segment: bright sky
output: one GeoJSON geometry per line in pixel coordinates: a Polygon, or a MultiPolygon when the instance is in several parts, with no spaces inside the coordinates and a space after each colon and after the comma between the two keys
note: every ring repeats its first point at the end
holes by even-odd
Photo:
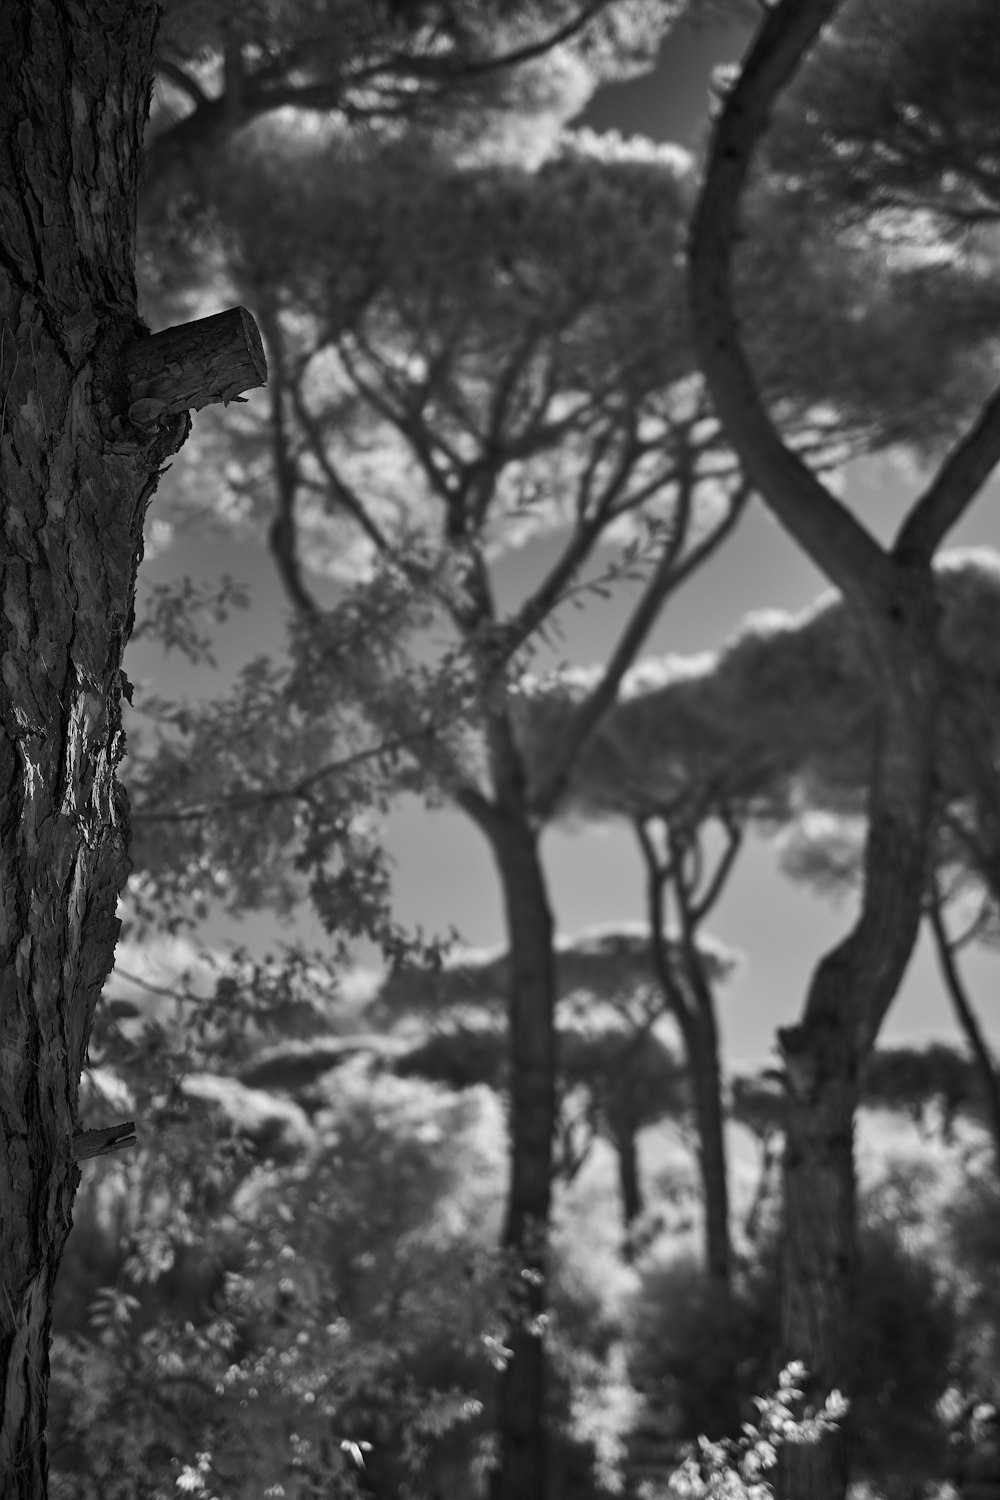
{"type": "MultiPolygon", "coordinates": [[[[729,1066],[762,1061],[769,1055],[776,1027],[794,1020],[801,1007],[810,973],[822,951],[846,932],[851,912],[833,909],[794,887],[780,875],[768,847],[752,842],[741,856],[710,927],[713,934],[745,956],[742,971],[718,997],[725,1056],[729,1066]]],[[[714,649],[737,630],[746,613],[766,607],[801,610],[826,586],[820,577],[758,503],[717,557],[668,605],[653,634],[649,654],[714,649]]],[[[391,818],[388,843],[397,864],[395,887],[399,920],[439,933],[453,925],[475,946],[503,941],[499,892],[486,845],[473,825],[457,814],[426,811],[413,803],[391,818]]],[[[744,33],[732,30],[680,34],[668,44],[659,71],[650,77],[604,91],[583,118],[594,129],[612,128],[692,145],[704,124],[710,67],[739,57],[744,33]]],[[[560,930],[568,934],[592,924],[643,917],[642,866],[630,832],[613,828],[571,835],[550,830],[542,846],[560,930]]],[[[220,636],[218,656],[225,670],[281,643],[284,603],[264,548],[192,533],[142,567],[143,584],[186,572],[203,579],[228,571],[253,587],[254,612],[236,617],[220,636]]],[[[884,1041],[957,1036],[928,943],[923,940],[882,1033],[884,1041]]],[[[846,498],[880,537],[890,537],[911,497],[910,485],[883,463],[851,471],[846,498]]],[[[562,658],[587,664],[604,659],[629,606],[625,595],[610,604],[567,615],[562,658]]],[[[151,679],[161,693],[211,691],[212,676],[168,662],[141,644],[128,654],[129,676],[151,679]]],[[[1000,484],[993,482],[949,541],[956,545],[987,544],[1000,549],[1000,484]]],[[[991,1007],[998,960],[972,952],[962,965],[987,1030],[1000,1045],[1000,1018],[991,1007]]],[[[228,937],[262,953],[278,933],[277,924],[255,913],[245,924],[211,923],[204,940],[216,943],[228,937]]],[[[528,572],[545,564],[545,545],[509,557],[498,571],[498,589],[523,593],[528,572]]],[[[298,935],[320,947],[324,936],[311,916],[304,914],[298,935]]]]}

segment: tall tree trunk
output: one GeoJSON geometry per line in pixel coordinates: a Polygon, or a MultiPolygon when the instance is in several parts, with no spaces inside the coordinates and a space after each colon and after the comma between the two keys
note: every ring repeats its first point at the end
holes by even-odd
{"type": "MultiPolygon", "coordinates": [[[[785,1360],[800,1359],[809,1371],[807,1397],[819,1402],[835,1387],[850,1395],[851,1333],[856,1230],[853,1131],[860,1073],[905,972],[918,935],[925,887],[939,690],[936,599],[930,569],[897,567],[896,588],[886,613],[895,637],[890,656],[883,643],[877,674],[881,711],[870,796],[862,906],[855,928],[816,967],[801,1024],[779,1032],[788,1098],[784,1183],[782,1343],[785,1360]]],[[[782,1450],[781,1485],[788,1500],[842,1500],[848,1480],[848,1430],[843,1426],[814,1445],[788,1445],[782,1450]]]]}
{"type": "Polygon", "coordinates": [[[492,1500],[548,1500],[547,1397],[545,1331],[547,1259],[556,1104],[556,1061],[554,928],[535,833],[525,816],[502,811],[495,822],[492,842],[500,873],[509,945],[510,1181],[503,1244],[507,1259],[506,1345],[511,1352],[499,1382],[499,1463],[492,1480],[492,1500]]]}
{"type": "Polygon", "coordinates": [[[186,418],[148,443],[138,440],[124,417],[128,402],[118,352],[142,330],[135,318],[134,229],[142,132],[148,107],[157,6],[150,0],[108,0],[97,12],[86,0],[6,0],[0,11],[0,766],[0,1492],[6,1500],[42,1500],[47,1490],[46,1424],[52,1299],[79,1176],[73,1154],[80,1076],[96,1004],[115,954],[117,900],[128,873],[128,808],[115,771],[124,749],[120,715],[122,650],[131,626],[143,518],[159,465],[186,433],[186,418]]]}
{"type": "MultiPolygon", "coordinates": [[[[783,441],[742,344],[734,271],[745,184],[778,98],[837,7],[838,0],[780,0],[766,12],[715,124],[689,242],[690,305],[695,345],[717,416],[766,506],[846,599],[873,674],[878,719],[860,916],[848,937],[822,960],[813,977],[802,1023],[780,1033],[788,1094],[788,1143],[785,1156],[785,1264],[783,1334],[786,1357],[801,1359],[811,1371],[811,1391],[818,1397],[845,1383],[850,1364],[850,1319],[854,1250],[853,1116],[860,1073],[912,955],[923,908],[941,686],[933,555],[989,477],[1000,456],[1000,395],[995,393],[908,512],[890,549],[885,549],[783,441]]],[[[787,1445],[782,1451],[781,1483],[794,1500],[842,1500],[848,1478],[846,1436],[842,1432],[815,1445],[787,1445]]]]}
{"type": "Polygon", "coordinates": [[[719,1325],[728,1344],[728,1356],[717,1363],[726,1373],[717,1392],[720,1432],[711,1436],[737,1435],[739,1420],[739,1391],[736,1358],[731,1277],[732,1262],[724,1117],[718,1029],[712,990],[701,965],[691,904],[692,892],[686,888],[680,853],[675,847],[667,864],[660,863],[648,831],[638,822],[635,827],[647,868],[647,899],[653,967],[680,1031],[693,1092],[704,1218],[705,1267],[713,1292],[719,1325]],[[664,886],[672,877],[681,929],[680,941],[683,954],[683,982],[674,971],[665,936],[664,886]]]}
{"type": "Polygon", "coordinates": [[[738,1435],[740,1397],[735,1339],[735,1312],[732,1289],[732,1258],[722,1084],[717,1027],[710,993],[699,997],[698,1013],[689,1016],[690,1038],[684,1034],[693,1087],[704,1214],[705,1263],[714,1302],[720,1338],[728,1343],[723,1357],[714,1362],[720,1373],[716,1396],[719,1430],[707,1436],[738,1435]]]}
{"type": "MultiPolygon", "coordinates": [[[[831,1034],[825,1047],[817,1043],[802,1064],[815,1070],[807,1091],[790,1090],[787,1135],[783,1163],[784,1194],[781,1332],[783,1362],[801,1359],[808,1372],[807,1396],[821,1401],[831,1388],[846,1390],[852,1338],[851,1323],[855,1258],[855,1177],[853,1155],[853,1129],[857,1090],[852,1050],[843,1037],[831,1034]]],[[[814,1446],[786,1446],[781,1452],[781,1492],[789,1500],[843,1500],[848,1478],[847,1430],[843,1427],[814,1446]]]]}
{"type": "Polygon", "coordinates": [[[752,1202],[744,1223],[744,1235],[754,1245],[760,1236],[765,1215],[781,1191],[780,1175],[783,1153],[783,1135],[779,1146],[772,1137],[767,1137],[762,1141],[760,1159],[760,1171],[752,1202]]]}
{"type": "Polygon", "coordinates": [[[689,897],[679,888],[682,878],[675,856],[668,865],[661,864],[647,830],[638,822],[634,825],[647,868],[647,900],[653,968],[680,1031],[693,1092],[698,1143],[698,1162],[705,1216],[705,1262],[708,1275],[729,1295],[731,1271],[731,1245],[719,1037],[712,989],[703,972],[692,923],[682,904],[689,897]],[[665,935],[664,886],[673,873],[681,918],[684,971],[683,981],[675,974],[665,935]]]}
{"type": "Polygon", "coordinates": [[[699,1009],[692,1028],[698,1039],[686,1047],[692,1080],[698,1140],[698,1151],[705,1215],[705,1257],[709,1276],[722,1293],[729,1295],[732,1257],[721,1071],[714,1008],[710,1004],[708,1009],[699,1009]]]}

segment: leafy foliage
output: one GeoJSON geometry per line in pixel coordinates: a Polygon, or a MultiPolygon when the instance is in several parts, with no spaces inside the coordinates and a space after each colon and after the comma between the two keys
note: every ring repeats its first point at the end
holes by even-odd
{"type": "Polygon", "coordinates": [[[959,0],[947,7],[932,0],[887,4],[851,0],[839,8],[836,19],[795,84],[784,93],[767,151],[768,167],[787,175],[808,176],[810,194],[842,213],[869,217],[887,231],[911,236],[923,217],[933,216],[935,232],[962,234],[977,225],[995,221],[1000,204],[1000,170],[992,110],[992,84],[998,60],[994,14],[988,0],[959,0]]]}
{"type": "Polygon", "coordinates": [[[982,1152],[970,1152],[966,1159],[961,1189],[953,1194],[943,1211],[941,1254],[946,1273],[951,1279],[965,1335],[962,1359],[956,1362],[956,1385],[964,1400],[997,1402],[1000,1397],[1000,1320],[996,1311],[1000,1303],[1000,1289],[997,1284],[998,1251],[1000,1247],[1000,1194],[995,1171],[982,1152]]]}
{"type": "MultiPolygon", "coordinates": [[[[278,663],[258,658],[241,671],[229,692],[197,705],[153,705],[166,725],[153,745],[140,744],[129,780],[136,836],[133,854],[140,873],[131,890],[138,918],[167,926],[202,916],[211,902],[239,911],[265,906],[288,912],[307,892],[327,927],[342,945],[361,933],[377,937],[391,953],[405,951],[405,939],[389,913],[387,862],[379,844],[374,816],[386,805],[387,789],[400,787],[398,764],[406,739],[378,739],[366,725],[350,696],[350,683],[383,668],[406,631],[417,627],[423,617],[410,588],[388,578],[361,598],[350,595],[330,614],[321,642],[311,638],[303,662],[278,663]],[[308,666],[319,658],[343,691],[324,695],[308,666]]],[[[427,692],[423,709],[430,734],[435,724],[435,699],[427,692]]],[[[445,689],[440,716],[455,712],[445,689]]]]}
{"type": "Polygon", "coordinates": [[[684,1445],[685,1458],[664,1478],[639,1477],[635,1493],[643,1500],[710,1500],[722,1500],[765,1500],[774,1492],[767,1472],[775,1467],[783,1443],[813,1442],[845,1417],[849,1405],[837,1391],[831,1392],[819,1413],[802,1407],[802,1392],[796,1382],[805,1378],[805,1367],[795,1361],[779,1372],[777,1389],[754,1401],[756,1420],[743,1422],[740,1437],[712,1442],[702,1434],[692,1443],[684,1445]]]}
{"type": "MultiPolygon", "coordinates": [[[[278,376],[287,461],[298,527],[310,538],[312,562],[355,573],[374,547],[414,566],[467,533],[495,552],[573,517],[606,526],[660,494],[659,515],[669,520],[683,439],[697,414],[668,399],[670,383],[692,372],[683,327],[682,235],[690,193],[690,164],[681,151],[602,143],[582,135],[534,172],[513,166],[464,170],[406,148],[353,160],[335,147],[261,140],[244,177],[228,177],[218,190],[230,222],[230,272],[261,312],[278,376]],[[278,211],[261,218],[258,202],[265,192],[278,211]]],[[[252,503],[273,505],[273,489],[263,498],[251,454],[269,439],[250,407],[239,449],[252,503]]],[[[707,444],[704,434],[692,448],[692,461],[707,444]]],[[[193,479],[193,451],[183,477],[193,479]]]]}
{"type": "MultiPolygon", "coordinates": [[[[957,1339],[953,1301],[940,1287],[933,1266],[906,1250],[888,1227],[868,1225],[862,1233],[857,1315],[860,1340],[850,1378],[852,1439],[857,1475],[873,1479],[886,1494],[903,1494],[916,1477],[940,1476],[945,1470],[945,1434],[935,1408],[948,1385],[948,1364],[957,1339]]],[[[705,1433],[720,1435],[720,1393],[725,1387],[727,1360],[720,1344],[724,1337],[734,1338],[744,1403],[773,1378],[778,1344],[780,1271],[778,1246],[773,1240],[758,1261],[745,1267],[734,1288],[736,1315],[726,1334],[717,1299],[703,1270],[683,1258],[647,1261],[632,1312],[629,1339],[631,1376],[647,1403],[646,1423],[659,1432],[659,1463],[668,1463],[676,1445],[705,1433]]]]}
{"type": "MultiPolygon", "coordinates": [[[[665,807],[693,807],[701,817],[719,807],[769,823],[788,821],[796,807],[831,807],[838,812],[856,812],[865,805],[874,739],[876,696],[859,633],[840,599],[827,595],[797,617],[771,610],[750,617],[740,632],[717,653],[644,661],[628,673],[618,702],[585,749],[565,804],[566,814],[644,814],[665,807]]],[[[988,800],[981,795],[980,759],[993,753],[997,731],[995,650],[1000,602],[998,558],[989,548],[957,549],[941,558],[936,568],[942,610],[941,641],[952,712],[943,728],[939,767],[941,791],[964,826],[973,806],[988,811],[988,800]]],[[[523,679],[519,712],[522,739],[530,760],[542,759],[545,740],[555,734],[586,687],[587,675],[570,672],[548,680],[523,679]]]]}
{"type": "Polygon", "coordinates": [[[538,87],[539,58],[558,76],[570,56],[585,70],[591,88],[601,77],[623,77],[650,65],[654,44],[673,17],[640,0],[586,6],[563,0],[518,0],[489,7],[427,0],[415,5],[342,0],[318,7],[298,0],[233,8],[221,0],[174,0],[166,5],[159,39],[164,81],[188,109],[183,117],[159,121],[159,134],[209,140],[207,99],[222,98],[230,129],[272,110],[292,108],[385,123],[404,115],[411,131],[426,123],[471,120],[474,105],[487,114],[530,107],[532,86],[538,87]]]}
{"type": "MultiPolygon", "coordinates": [[[[133,1326],[138,1300],[99,1288],[88,1328],[56,1341],[57,1436],[67,1454],[55,1493],[68,1498],[170,1493],[184,1455],[211,1454],[205,1477],[230,1497],[260,1495],[265,1482],[325,1485],[322,1493],[360,1494],[361,1467],[423,1495],[419,1477],[425,1464],[449,1463],[448,1443],[482,1411],[482,1331],[488,1319],[492,1228],[481,1207],[491,1177],[470,1168],[475,1101],[453,1103],[424,1085],[367,1078],[363,1070],[342,1076],[335,1098],[320,1117],[318,1145],[287,1166],[253,1171],[209,1207],[190,1232],[211,1273],[209,1306],[192,1305],[186,1321],[147,1320],[162,1298],[163,1271],[148,1265],[143,1325],[133,1326]],[[468,1268],[463,1320],[455,1319],[455,1256],[468,1268]],[[464,1214],[455,1191],[463,1179],[471,1183],[464,1214]]],[[[116,1256],[114,1221],[148,1173],[143,1163],[107,1170],[90,1222],[90,1243],[105,1263],[116,1256]]],[[[175,1159],[163,1181],[175,1203],[183,1169],[175,1159]]],[[[168,1217],[164,1228],[173,1245],[178,1221],[168,1217]]],[[[458,1450],[468,1464],[468,1439],[458,1438],[458,1450]]]]}
{"type": "Polygon", "coordinates": [[[224,573],[217,587],[196,584],[189,576],[152,586],[144,594],[142,618],[133,626],[130,640],[155,639],[166,653],[178,651],[194,664],[204,661],[214,668],[217,664],[212,653],[212,637],[199,629],[196,622],[207,613],[216,625],[227,621],[232,609],[249,609],[250,599],[247,589],[224,573]]]}
{"type": "MultiPolygon", "coordinates": [[[[662,1010],[662,997],[658,997],[651,966],[648,926],[641,923],[598,925],[575,934],[559,934],[555,940],[557,979],[560,1003],[567,1018],[604,1012],[629,1017],[637,1030],[662,1010]]],[[[386,975],[372,1003],[372,1015],[386,1021],[468,1006],[476,1010],[499,1007],[508,989],[510,956],[507,948],[473,949],[454,944],[436,968],[406,963],[386,975]]],[[[711,980],[721,982],[734,971],[736,955],[719,942],[706,936],[699,939],[699,950],[711,980]]],[[[668,942],[668,955],[678,958],[675,945],[668,942]]]]}

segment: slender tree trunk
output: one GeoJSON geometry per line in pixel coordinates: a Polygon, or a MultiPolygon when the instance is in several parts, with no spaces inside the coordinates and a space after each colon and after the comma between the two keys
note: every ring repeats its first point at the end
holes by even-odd
{"type": "Polygon", "coordinates": [[[545,1330],[547,1259],[556,1105],[556,1063],[554,929],[535,833],[525,817],[501,812],[492,839],[501,879],[509,945],[510,1181],[503,1245],[508,1260],[506,1345],[511,1352],[499,1383],[499,1466],[492,1477],[492,1500],[548,1500],[547,1396],[545,1330]]]}
{"type": "MultiPolygon", "coordinates": [[[[744,189],[755,153],[772,117],[775,102],[836,8],[837,0],[789,0],[768,9],[713,129],[705,176],[690,235],[691,311],[695,345],[718,418],[767,507],[845,597],[873,670],[877,725],[860,916],[847,938],[823,959],[812,978],[802,1023],[780,1033],[789,1103],[785,1171],[785,1269],[783,1331],[785,1357],[802,1359],[811,1372],[810,1393],[820,1399],[833,1386],[844,1388],[850,1364],[850,1310],[854,1257],[852,1129],[859,1075],[909,962],[919,929],[925,884],[940,692],[933,555],[996,466],[1000,449],[1000,402],[994,395],[907,514],[890,550],[882,547],[781,439],[742,345],[733,275],[744,189]]],[[[848,1479],[846,1437],[842,1432],[813,1445],[785,1445],[780,1476],[784,1494],[797,1500],[842,1500],[848,1479]]]]}
{"type": "MultiPolygon", "coordinates": [[[[884,549],[781,439],[742,344],[733,275],[744,191],[752,162],[780,95],[837,7],[837,0],[786,0],[768,8],[714,127],[689,242],[690,306],[695,346],[718,419],[769,510],[842,594],[860,632],[873,674],[878,715],[860,915],[848,938],[824,958],[813,976],[802,1024],[780,1032],[789,1102],[785,1173],[785,1276],[783,1330],[786,1356],[806,1362],[815,1396],[843,1383],[850,1365],[849,1322],[855,1227],[844,1222],[854,1205],[852,1133],[859,1073],[903,977],[919,931],[925,885],[941,689],[933,554],[993,471],[1000,454],[1000,399],[994,395],[909,511],[890,549],[884,549]]],[[[842,1433],[814,1445],[785,1445],[780,1476],[785,1494],[799,1500],[841,1500],[848,1480],[846,1439],[842,1433]]]]}
{"type": "Polygon", "coordinates": [[[960,1026],[966,1036],[979,1077],[993,1142],[995,1159],[1000,1174],[1000,1085],[990,1051],[969,1000],[944,923],[939,903],[936,897],[930,902],[929,915],[936,945],[940,968],[960,1026]]]}
{"type": "Polygon", "coordinates": [[[755,1245],[761,1232],[762,1221],[765,1214],[780,1191],[780,1171],[784,1144],[777,1146],[772,1138],[765,1138],[761,1145],[760,1171],[752,1202],[744,1223],[744,1233],[749,1241],[755,1245]]]}
{"type": "Polygon", "coordinates": [[[688,1048],[688,1060],[692,1078],[698,1141],[698,1152],[705,1213],[705,1252],[708,1274],[717,1287],[728,1296],[731,1282],[731,1246],[724,1111],[722,1101],[722,1079],[714,1014],[701,1010],[695,1020],[696,1043],[688,1048]]]}
{"type": "Polygon", "coordinates": [[[612,1123],[613,1139],[616,1156],[626,1258],[631,1259],[632,1250],[631,1235],[635,1222],[642,1214],[644,1205],[639,1170],[637,1132],[633,1122],[624,1117],[612,1123]]]}
{"type": "MultiPolygon", "coordinates": [[[[719,1038],[712,990],[703,973],[692,930],[685,941],[684,983],[673,970],[664,931],[664,887],[673,865],[661,866],[648,832],[639,821],[634,825],[647,868],[647,900],[653,968],[681,1033],[686,1063],[693,1089],[698,1140],[698,1161],[705,1215],[705,1263],[709,1275],[728,1292],[731,1273],[731,1246],[719,1038]]],[[[686,897],[678,891],[678,905],[686,897]]]]}
{"type": "Polygon", "coordinates": [[[157,7],[149,0],[109,0],[97,11],[85,0],[6,0],[0,10],[0,895],[0,1494],[7,1500],[42,1500],[47,1490],[46,1424],[52,1299],[79,1176],[72,1157],[80,1077],[95,1008],[113,957],[118,928],[116,903],[128,872],[128,808],[115,771],[124,749],[120,715],[122,651],[131,623],[144,512],[164,455],[180,444],[187,421],[145,443],[123,422],[128,404],[118,351],[141,331],[135,319],[134,228],[142,132],[148,105],[157,7]]]}
{"type": "Polygon", "coordinates": [[[709,993],[706,1006],[700,1003],[697,1013],[691,1017],[691,1037],[686,1044],[693,1087],[704,1214],[705,1263],[722,1336],[728,1344],[724,1357],[716,1361],[720,1374],[716,1399],[720,1431],[708,1436],[738,1435],[740,1397],[735,1340],[735,1313],[732,1290],[732,1254],[721,1072],[714,1009],[709,993]]]}
{"type": "Polygon", "coordinates": [[[702,970],[689,909],[684,906],[692,894],[683,890],[683,875],[676,850],[667,866],[660,864],[648,832],[637,822],[636,830],[647,867],[647,897],[653,966],[681,1033],[685,1057],[693,1091],[704,1218],[705,1269],[712,1286],[721,1327],[729,1345],[729,1358],[718,1363],[728,1371],[717,1394],[721,1432],[737,1435],[739,1419],[739,1394],[735,1344],[732,1334],[734,1318],[731,1278],[732,1260],[719,1039],[712,989],[702,970]],[[664,932],[664,885],[673,870],[684,952],[684,983],[673,971],[664,932]]]}
{"type": "MultiPolygon", "coordinates": [[[[778,1033],[785,1065],[788,1106],[784,1180],[782,1338],[784,1360],[801,1359],[809,1373],[806,1397],[820,1403],[834,1387],[850,1396],[851,1332],[855,1262],[855,1180],[853,1130],[860,1072],[905,972],[918,935],[925,885],[939,690],[937,654],[937,608],[930,569],[897,567],[896,588],[885,610],[892,633],[881,640],[877,676],[881,713],[869,801],[869,822],[861,912],[851,933],[820,962],[812,980],[802,1023],[778,1033]]],[[[788,1445],[782,1450],[781,1487],[788,1500],[842,1500],[848,1480],[848,1431],[846,1426],[813,1445],[788,1445]]]]}

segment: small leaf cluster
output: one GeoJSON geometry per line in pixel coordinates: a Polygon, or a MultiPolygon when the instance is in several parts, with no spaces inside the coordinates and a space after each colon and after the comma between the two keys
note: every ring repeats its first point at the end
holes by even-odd
{"type": "MultiPolygon", "coordinates": [[[[808,1374],[802,1362],[790,1362],[780,1373],[777,1389],[753,1400],[758,1412],[757,1423],[743,1423],[741,1437],[712,1442],[701,1436],[695,1448],[670,1478],[662,1500],[771,1500],[773,1490],[765,1475],[776,1466],[779,1448],[785,1443],[814,1443],[826,1433],[834,1431],[848,1411],[848,1403],[838,1390],[830,1391],[821,1408],[801,1408],[804,1392],[799,1384],[808,1374]]],[[[651,1493],[643,1500],[658,1500],[651,1493]]]]}

